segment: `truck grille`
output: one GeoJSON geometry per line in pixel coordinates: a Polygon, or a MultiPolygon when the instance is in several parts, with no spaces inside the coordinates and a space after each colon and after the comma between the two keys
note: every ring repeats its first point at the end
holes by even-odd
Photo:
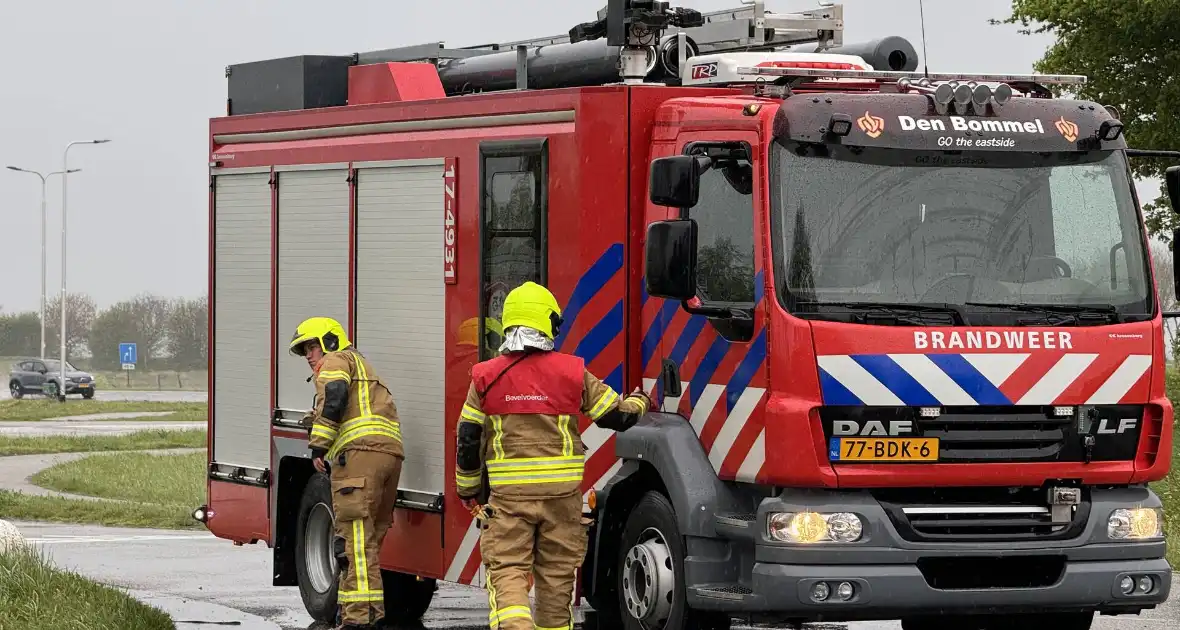
{"type": "Polygon", "coordinates": [[[1068,539],[1081,535],[1089,515],[1088,494],[1083,491],[1081,504],[1075,507],[1058,506],[1055,519],[1053,509],[1045,503],[1049,490],[1038,488],[1014,489],[981,488],[920,490],[876,491],[874,495],[883,507],[902,538],[916,542],[989,542],[1068,539]]]}
{"type": "Polygon", "coordinates": [[[922,436],[939,438],[940,446],[939,460],[947,463],[1001,461],[1035,461],[1056,460],[1064,448],[1066,440],[1076,420],[1072,417],[1052,418],[1040,410],[1017,412],[1009,408],[1004,410],[984,408],[961,408],[936,418],[918,420],[922,436]]]}

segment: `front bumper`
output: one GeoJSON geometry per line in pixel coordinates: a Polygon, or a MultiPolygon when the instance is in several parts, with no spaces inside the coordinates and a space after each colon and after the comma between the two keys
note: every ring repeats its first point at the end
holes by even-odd
{"type": "Polygon", "coordinates": [[[89,392],[95,391],[94,382],[87,383],[67,383],[65,394],[83,394],[89,392]]]}
{"type": "Polygon", "coordinates": [[[867,619],[887,619],[926,614],[1017,614],[1026,612],[1089,611],[1132,614],[1165,602],[1171,589],[1171,569],[1165,558],[1165,542],[1159,539],[1142,542],[1113,541],[1107,537],[1106,523],[1111,510],[1132,506],[1159,507],[1159,498],[1147,488],[1092,489],[1089,515],[1079,535],[1069,540],[1032,540],[1001,543],[917,542],[903,538],[878,502],[868,492],[790,491],[763,501],[753,525],[754,551],[749,582],[727,590],[725,598],[706,584],[718,582],[707,565],[686,561],[687,583],[707,586],[688,589],[689,603],[696,608],[772,614],[779,617],[818,621],[847,621],[867,619]],[[793,545],[774,541],[765,533],[767,513],[807,511],[852,512],[860,515],[865,526],[860,542],[793,545]],[[1151,576],[1155,586],[1145,594],[1123,595],[1119,585],[1124,576],[1151,576]],[[831,594],[823,601],[813,601],[812,591],[817,582],[827,582],[831,594]],[[854,595],[846,601],[836,597],[837,586],[845,581],[854,587],[854,595]]]}

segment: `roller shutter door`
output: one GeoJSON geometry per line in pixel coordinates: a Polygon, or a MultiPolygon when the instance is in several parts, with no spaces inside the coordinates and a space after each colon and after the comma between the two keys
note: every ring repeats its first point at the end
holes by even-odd
{"type": "Polygon", "coordinates": [[[214,324],[213,461],[267,470],[270,460],[270,395],[271,259],[272,219],[270,173],[217,174],[214,180],[214,324]]]}
{"type": "Polygon", "coordinates": [[[444,412],[445,349],[444,344],[445,308],[443,266],[443,160],[435,162],[412,161],[400,166],[366,168],[358,170],[357,217],[357,344],[392,390],[398,410],[407,454],[399,484],[402,489],[441,494],[445,489],[444,412]]]}
{"type": "Polygon", "coordinates": [[[306,381],[311,371],[305,360],[288,353],[289,342],[298,324],[308,317],[321,316],[332,317],[348,329],[349,186],[347,168],[335,168],[328,170],[286,170],[278,173],[278,241],[279,261],[278,284],[278,327],[275,332],[277,371],[277,404],[280,409],[311,410],[316,386],[306,381]]]}

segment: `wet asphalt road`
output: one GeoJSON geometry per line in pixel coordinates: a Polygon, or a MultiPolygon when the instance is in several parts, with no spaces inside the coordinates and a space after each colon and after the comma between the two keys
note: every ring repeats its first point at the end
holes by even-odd
{"type": "MultiPolygon", "coordinates": [[[[243,621],[240,630],[319,630],[304,610],[297,588],[271,586],[271,552],[263,544],[235,547],[232,543],[201,533],[48,524],[16,523],[24,535],[44,550],[59,566],[73,569],[99,580],[153,596],[169,596],[214,603],[250,614],[235,617],[232,612],[204,622],[243,621]],[[270,623],[257,623],[256,615],[270,623]]],[[[488,628],[485,592],[471,587],[442,584],[423,624],[425,628],[459,630],[488,628]]],[[[1096,630],[1180,630],[1180,605],[1171,603],[1137,617],[1099,617],[1092,628],[1096,630]]],[[[810,630],[900,630],[898,622],[864,622],[847,624],[820,624],[804,626],[810,630]]],[[[201,628],[204,624],[183,624],[177,628],[201,628]]],[[[202,621],[190,616],[184,621],[202,621]]]]}

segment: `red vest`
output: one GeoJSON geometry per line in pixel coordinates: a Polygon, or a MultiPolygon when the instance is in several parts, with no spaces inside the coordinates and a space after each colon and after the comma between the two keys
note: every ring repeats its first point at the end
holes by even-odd
{"type": "Polygon", "coordinates": [[[518,354],[503,355],[475,365],[472,370],[472,378],[477,391],[483,394],[482,412],[491,415],[526,414],[578,414],[582,406],[584,383],[584,361],[579,357],[554,351],[534,353],[523,358],[518,354]]]}

